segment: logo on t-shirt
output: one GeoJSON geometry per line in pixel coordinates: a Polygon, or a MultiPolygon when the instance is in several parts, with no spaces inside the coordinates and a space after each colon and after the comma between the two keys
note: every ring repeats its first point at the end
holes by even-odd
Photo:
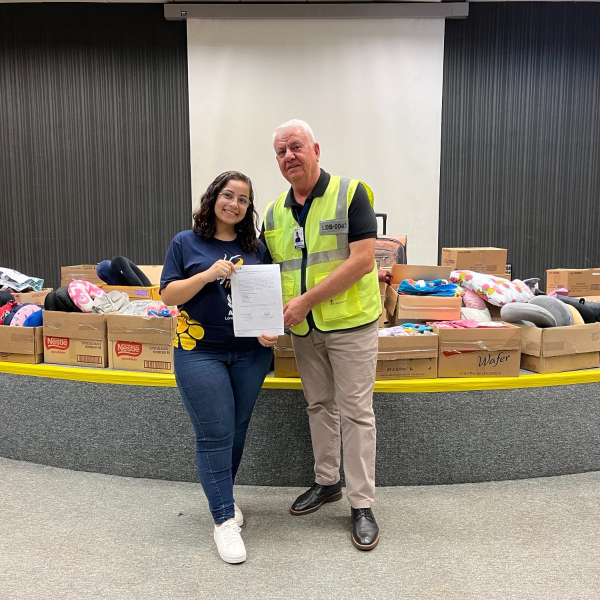
{"type": "Polygon", "coordinates": [[[229,310],[228,314],[225,318],[225,320],[232,320],[233,316],[232,309],[232,302],[231,295],[229,294],[227,294],[227,304],[229,308],[229,310]]]}
{"type": "MultiPolygon", "coordinates": [[[[243,264],[243,259],[240,254],[233,256],[229,259],[225,253],[223,260],[227,260],[233,263],[238,266],[243,264]]],[[[231,288],[231,282],[229,278],[218,277],[216,281],[217,281],[226,288],[231,288]]],[[[228,295],[228,302],[231,308],[230,297],[228,295]]]]}

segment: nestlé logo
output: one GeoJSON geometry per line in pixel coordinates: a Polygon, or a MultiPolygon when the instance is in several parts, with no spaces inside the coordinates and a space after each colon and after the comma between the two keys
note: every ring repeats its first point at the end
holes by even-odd
{"type": "Polygon", "coordinates": [[[53,349],[62,350],[68,350],[70,343],[70,338],[55,337],[47,336],[45,338],[45,347],[49,350],[53,349]]]}
{"type": "Polygon", "coordinates": [[[142,344],[138,343],[126,342],[117,341],[115,345],[115,352],[118,357],[125,356],[137,357],[141,355],[142,351],[142,344]]]}

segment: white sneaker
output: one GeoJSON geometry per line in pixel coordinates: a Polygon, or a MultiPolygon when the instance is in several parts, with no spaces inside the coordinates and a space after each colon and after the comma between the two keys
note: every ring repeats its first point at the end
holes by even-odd
{"type": "Polygon", "coordinates": [[[220,557],[226,562],[232,564],[241,563],[246,560],[246,552],[243,540],[240,535],[241,528],[237,526],[234,520],[231,519],[226,521],[219,527],[215,525],[214,532],[214,540],[217,546],[220,557]]]}
{"type": "Polygon", "coordinates": [[[244,523],[244,518],[242,513],[238,506],[234,503],[234,508],[235,512],[234,519],[235,522],[238,527],[242,527],[244,523]]]}

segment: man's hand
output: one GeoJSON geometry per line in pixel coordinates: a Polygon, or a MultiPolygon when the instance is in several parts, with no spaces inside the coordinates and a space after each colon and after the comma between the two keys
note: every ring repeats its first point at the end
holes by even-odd
{"type": "Polygon", "coordinates": [[[299,296],[287,302],[283,309],[284,323],[285,328],[300,324],[306,317],[311,308],[305,301],[303,296],[299,296]]]}
{"type": "Polygon", "coordinates": [[[262,334],[257,338],[260,344],[265,347],[273,347],[275,346],[277,342],[278,336],[273,334],[262,334]]]}

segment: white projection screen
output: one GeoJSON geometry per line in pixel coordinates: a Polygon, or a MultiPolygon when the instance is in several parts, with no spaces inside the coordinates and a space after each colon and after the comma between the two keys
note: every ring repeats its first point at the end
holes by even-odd
{"type": "Polygon", "coordinates": [[[289,187],[279,172],[272,145],[273,128],[294,117],[309,122],[321,147],[321,166],[330,173],[363,180],[374,190],[376,211],[388,214],[388,233],[408,235],[407,255],[410,264],[436,264],[437,257],[444,19],[293,19],[276,20],[188,19],[188,46],[192,187],[194,207],[209,183],[224,170],[239,170],[250,176],[254,184],[260,217],[267,203],[289,187]]]}

